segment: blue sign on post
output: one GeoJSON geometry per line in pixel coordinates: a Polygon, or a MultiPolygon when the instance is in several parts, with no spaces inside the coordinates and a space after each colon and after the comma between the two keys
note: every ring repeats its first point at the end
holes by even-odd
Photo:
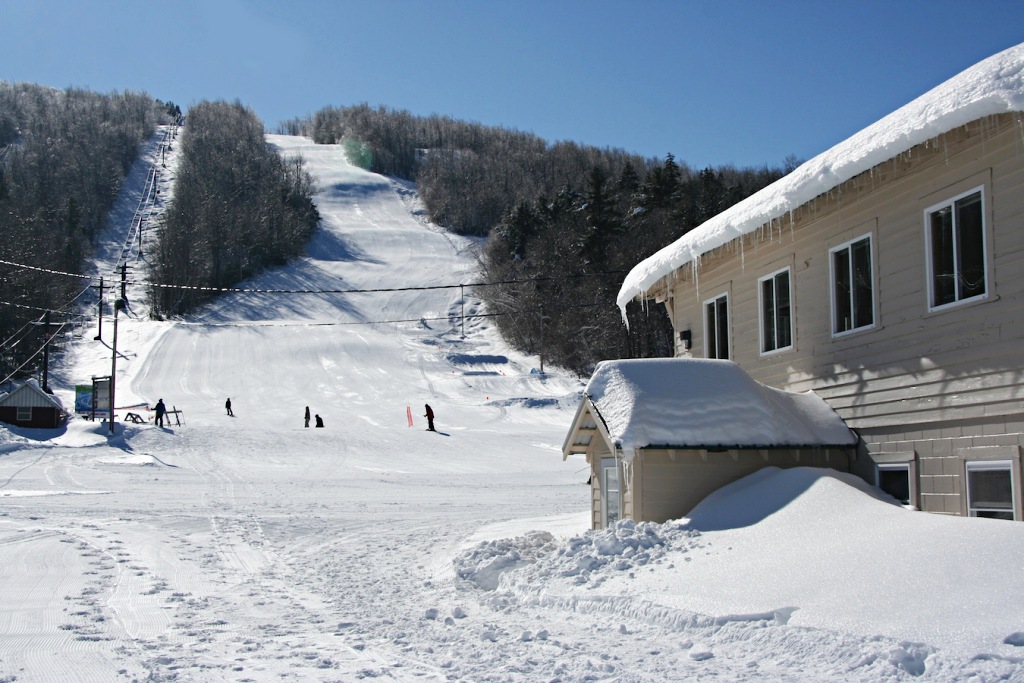
{"type": "Polygon", "coordinates": [[[75,413],[90,413],[92,410],[93,385],[76,385],[75,390],[75,413]]]}

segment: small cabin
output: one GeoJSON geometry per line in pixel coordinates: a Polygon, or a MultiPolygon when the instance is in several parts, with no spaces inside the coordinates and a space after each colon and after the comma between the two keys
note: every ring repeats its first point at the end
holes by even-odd
{"type": "Polygon", "coordinates": [[[620,519],[660,522],[683,517],[708,494],[764,467],[813,466],[849,471],[858,438],[826,403],[813,392],[792,393],[768,387],[753,380],[742,368],[728,360],[682,358],[606,361],[599,364],[591,378],[563,446],[563,458],[584,453],[591,471],[592,528],[607,528],[620,519]]]}
{"type": "Polygon", "coordinates": [[[65,409],[59,399],[43,390],[35,380],[30,379],[8,392],[0,395],[0,422],[20,427],[37,428],[55,428],[62,425],[66,417],[65,409]]]}

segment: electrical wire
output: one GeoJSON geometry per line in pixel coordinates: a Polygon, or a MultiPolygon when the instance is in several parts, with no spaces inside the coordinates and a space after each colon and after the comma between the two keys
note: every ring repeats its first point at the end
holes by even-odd
{"type": "Polygon", "coordinates": [[[6,377],[0,380],[0,386],[8,382],[32,361],[38,357],[43,353],[53,337],[60,333],[67,325],[66,323],[61,323],[56,331],[49,335],[40,347],[26,359],[6,377]]]}
{"type": "MultiPolygon", "coordinates": [[[[160,283],[143,280],[123,280],[124,284],[138,286],[224,293],[295,294],[336,294],[379,293],[409,291],[419,291],[505,285],[510,284],[527,284],[539,282],[554,281],[619,274],[627,271],[621,270],[579,273],[557,276],[545,276],[521,279],[502,280],[490,282],[473,282],[453,284],[383,288],[353,289],[276,289],[220,287],[160,283]]],[[[97,280],[98,276],[90,276],[27,265],[0,259],[0,264],[44,273],[90,280],[97,280]]]]}

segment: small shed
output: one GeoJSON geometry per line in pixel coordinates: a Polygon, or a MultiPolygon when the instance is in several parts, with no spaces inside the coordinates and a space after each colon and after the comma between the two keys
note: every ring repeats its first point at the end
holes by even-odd
{"type": "Polygon", "coordinates": [[[9,392],[0,395],[0,422],[22,427],[35,428],[55,428],[63,424],[66,415],[63,405],[58,398],[44,391],[34,379],[29,379],[9,392]]]}
{"type": "Polygon", "coordinates": [[[752,379],[742,368],[728,360],[681,358],[606,361],[599,364],[588,384],[562,449],[564,459],[573,454],[585,454],[591,470],[592,528],[605,528],[620,519],[661,522],[684,516],[708,494],[763,467],[821,466],[848,472],[858,439],[829,405],[813,392],[796,393],[774,389],[752,379]]]}

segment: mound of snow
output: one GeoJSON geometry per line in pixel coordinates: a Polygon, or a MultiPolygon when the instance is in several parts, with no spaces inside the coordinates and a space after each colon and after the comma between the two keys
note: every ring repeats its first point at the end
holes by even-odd
{"type": "Polygon", "coordinates": [[[906,510],[855,476],[820,468],[764,469],[712,493],[685,519],[659,524],[622,521],[609,529],[588,532],[559,544],[538,534],[485,543],[456,560],[460,575],[486,590],[501,590],[518,596],[559,593],[564,597],[597,590],[622,602],[625,596],[688,613],[698,613],[717,620],[762,618],[870,637],[881,636],[926,643],[960,653],[990,651],[1017,644],[1024,613],[1024,596],[1018,588],[1019,567],[1024,566],[1024,528],[997,520],[942,516],[906,510]]]}

